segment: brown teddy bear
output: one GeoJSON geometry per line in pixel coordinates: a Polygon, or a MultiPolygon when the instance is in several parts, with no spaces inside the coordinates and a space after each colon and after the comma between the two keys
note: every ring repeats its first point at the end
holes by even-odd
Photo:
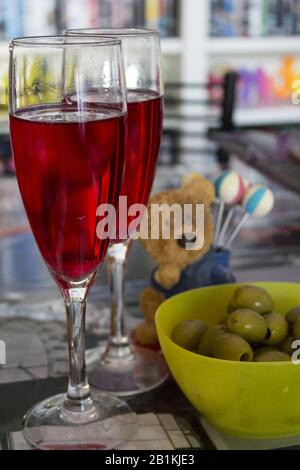
{"type": "MultiPolygon", "coordinates": [[[[181,204],[204,205],[204,229],[201,225],[201,233],[195,233],[195,216],[191,222],[191,233],[196,234],[194,243],[197,237],[204,237],[204,242],[199,249],[186,250],[186,242],[187,234],[181,233],[180,239],[175,239],[173,235],[170,239],[153,239],[141,240],[145,248],[158,264],[152,279],[152,286],[143,291],[140,298],[140,305],[145,321],[136,328],[134,335],[137,342],[142,345],[147,346],[157,343],[157,337],[154,322],[155,313],[160,304],[168,297],[189,288],[193,288],[193,282],[196,286],[203,285],[203,281],[197,279],[198,273],[197,262],[203,258],[210,250],[213,238],[213,224],[211,212],[211,206],[215,198],[214,184],[197,173],[184,178],[183,182],[181,187],[157,193],[150,198],[148,205],[148,213],[152,204],[167,204],[171,206],[175,203],[181,204]],[[191,272],[188,271],[191,266],[193,267],[191,272]]],[[[150,234],[151,225],[149,222],[148,230],[150,234]]],[[[183,228],[177,226],[177,232],[183,228]]]]}

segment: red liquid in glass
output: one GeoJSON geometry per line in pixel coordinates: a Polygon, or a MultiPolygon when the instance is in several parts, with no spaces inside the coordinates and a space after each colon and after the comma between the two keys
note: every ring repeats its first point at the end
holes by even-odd
{"type": "MultiPolygon", "coordinates": [[[[129,90],[128,95],[128,134],[125,157],[125,169],[121,195],[127,197],[128,210],[131,205],[138,204],[147,204],[152,188],[161,141],[163,118],[163,97],[156,92],[145,90],[129,90]]],[[[123,226],[127,219],[128,228],[136,216],[129,216],[121,211],[120,216],[123,226]]]]}
{"type": "Polygon", "coordinates": [[[99,205],[105,203],[116,205],[121,186],[124,160],[124,126],[125,116],[117,109],[108,107],[77,114],[73,111],[67,112],[58,107],[31,107],[10,118],[12,145],[19,187],[31,226],[39,248],[48,266],[58,282],[83,280],[96,269],[103,260],[108,247],[109,240],[99,240],[96,234],[97,219],[96,212],[99,205]]]}

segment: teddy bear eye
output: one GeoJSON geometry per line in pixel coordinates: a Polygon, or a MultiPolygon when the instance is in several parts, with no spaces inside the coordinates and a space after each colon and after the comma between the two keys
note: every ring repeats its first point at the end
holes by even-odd
{"type": "Polygon", "coordinates": [[[193,234],[189,234],[189,236],[187,236],[184,234],[183,234],[181,239],[177,240],[177,243],[180,247],[185,249],[187,245],[188,244],[195,243],[197,239],[197,236],[193,234]]]}

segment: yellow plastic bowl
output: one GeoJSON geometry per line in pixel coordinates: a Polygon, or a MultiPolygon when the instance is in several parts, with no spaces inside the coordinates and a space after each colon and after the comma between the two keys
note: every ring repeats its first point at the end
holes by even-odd
{"type": "MultiPolygon", "coordinates": [[[[172,329],[183,320],[200,318],[208,325],[216,325],[225,314],[229,300],[237,286],[236,284],[196,289],[173,297],[162,304],[156,313],[156,325],[162,350],[172,374],[182,391],[195,408],[213,425],[226,433],[247,437],[261,437],[268,438],[300,434],[300,366],[288,362],[256,363],[234,362],[205,357],[188,351],[175,344],[171,339],[172,329]]],[[[282,283],[256,283],[255,285],[264,287],[274,299],[276,313],[286,314],[289,309],[300,304],[300,284],[282,283]]]]}

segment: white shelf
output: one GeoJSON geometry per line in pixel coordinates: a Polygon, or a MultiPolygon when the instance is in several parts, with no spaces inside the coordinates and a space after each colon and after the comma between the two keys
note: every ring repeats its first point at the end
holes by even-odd
{"type": "Polygon", "coordinates": [[[237,109],[235,113],[234,119],[235,125],[255,125],[272,124],[274,125],[279,124],[300,123],[300,105],[278,105],[278,107],[262,107],[242,109],[237,109]]]}
{"type": "Polygon", "coordinates": [[[208,53],[212,56],[235,55],[252,55],[256,56],[257,54],[264,55],[269,54],[273,55],[284,54],[300,54],[300,36],[284,37],[277,37],[255,38],[210,38],[207,43],[208,53]]]}
{"type": "Polygon", "coordinates": [[[182,46],[182,42],[180,38],[163,38],[161,43],[162,47],[162,50],[163,54],[168,55],[179,55],[181,54],[183,49],[182,46]]]}
{"type": "MultiPolygon", "coordinates": [[[[163,38],[162,41],[162,52],[167,55],[178,55],[182,53],[182,40],[179,38],[163,38]]],[[[0,54],[1,56],[6,55],[8,56],[8,42],[6,41],[0,41],[0,54]]]]}
{"type": "MultiPolygon", "coordinates": [[[[208,54],[212,56],[235,55],[235,56],[247,54],[248,55],[261,55],[270,54],[274,55],[283,54],[300,54],[300,36],[296,36],[292,37],[254,38],[209,38],[205,45],[208,54]]],[[[183,51],[183,42],[181,38],[162,38],[162,52],[167,55],[180,55],[183,51]]],[[[0,52],[1,56],[6,55],[8,56],[8,41],[0,41],[0,52]]]]}
{"type": "MultiPolygon", "coordinates": [[[[164,53],[171,54],[180,54],[182,51],[182,42],[180,38],[174,37],[176,38],[162,38],[162,49],[164,53]]],[[[0,41],[0,53],[7,53],[8,55],[8,41],[0,41]]]]}

